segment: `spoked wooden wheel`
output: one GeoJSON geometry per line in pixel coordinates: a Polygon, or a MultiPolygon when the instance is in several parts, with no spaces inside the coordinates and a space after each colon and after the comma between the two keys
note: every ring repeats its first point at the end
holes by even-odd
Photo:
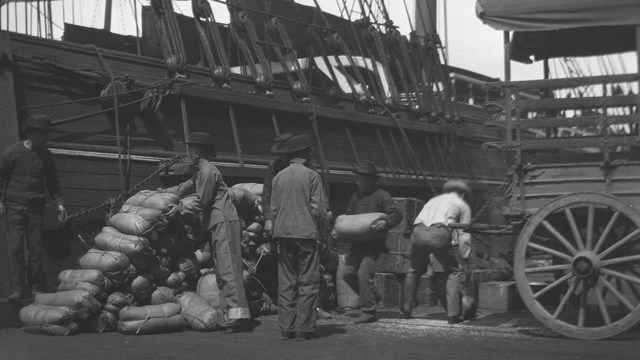
{"type": "Polygon", "coordinates": [[[538,210],[526,223],[517,242],[514,259],[514,272],[519,293],[531,313],[546,326],[566,336],[583,339],[599,339],[614,336],[630,328],[640,320],[640,216],[632,208],[613,197],[594,193],[578,193],[559,197],[538,210]]]}

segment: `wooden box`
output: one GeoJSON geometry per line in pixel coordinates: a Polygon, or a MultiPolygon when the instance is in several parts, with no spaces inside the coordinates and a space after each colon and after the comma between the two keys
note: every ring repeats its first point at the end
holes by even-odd
{"type": "Polygon", "coordinates": [[[505,282],[495,281],[490,282],[480,283],[478,293],[479,300],[478,304],[479,308],[491,310],[506,311],[522,307],[523,304],[514,281],[509,281],[505,282]]]}

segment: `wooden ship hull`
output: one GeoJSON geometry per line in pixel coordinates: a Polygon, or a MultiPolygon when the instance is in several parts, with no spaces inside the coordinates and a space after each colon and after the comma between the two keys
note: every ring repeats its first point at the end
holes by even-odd
{"type": "MultiPolygon", "coordinates": [[[[184,135],[193,131],[205,131],[213,136],[218,152],[216,163],[229,186],[243,182],[261,182],[268,162],[275,156],[268,152],[274,136],[283,131],[309,135],[314,139],[318,166],[329,192],[330,206],[337,213],[344,211],[349,197],[356,189],[352,171],[360,160],[373,160],[381,169],[380,185],[396,197],[412,197],[426,200],[439,191],[446,180],[456,178],[467,179],[475,193],[473,205],[477,210],[502,181],[510,162],[508,153],[481,151],[482,143],[500,140],[500,131],[483,127],[490,114],[480,106],[456,101],[455,88],[430,93],[398,91],[395,100],[384,103],[358,95],[332,92],[317,67],[305,66],[302,70],[307,74],[305,91],[296,91],[285,74],[278,75],[274,70],[267,92],[253,75],[242,73],[240,58],[230,64],[231,74],[224,82],[201,60],[189,60],[179,73],[167,68],[167,54],[161,57],[153,49],[154,38],[125,37],[104,31],[95,32],[67,24],[65,40],[72,39],[74,31],[97,41],[114,39],[114,45],[97,46],[68,41],[59,41],[0,30],[0,109],[3,115],[0,125],[0,149],[20,138],[20,124],[30,114],[45,113],[58,125],[50,135],[49,146],[54,155],[68,211],[72,213],[90,209],[129,190],[156,170],[160,162],[173,156],[186,157],[184,135]],[[410,99],[421,97],[421,108],[410,99]]],[[[90,238],[103,226],[105,209],[70,219],[71,236],[90,238]]],[[[190,175],[189,168],[178,164],[144,183],[143,188],[151,189],[176,183],[190,175]]],[[[73,265],[72,255],[64,260],[49,259],[45,267],[49,277],[73,265]]],[[[485,222],[499,223],[499,205],[484,214],[485,222]]],[[[56,237],[54,216],[47,216],[48,237],[56,237]]],[[[148,8],[143,29],[150,28],[152,14],[148,8]]],[[[434,81],[441,84],[450,79],[447,74],[434,81]]],[[[193,19],[180,18],[179,24],[187,20],[193,28],[193,19]]],[[[71,253],[80,253],[81,249],[74,245],[71,253]]],[[[188,30],[181,34],[187,45],[188,30]]],[[[9,293],[4,283],[2,293],[9,293]]]]}

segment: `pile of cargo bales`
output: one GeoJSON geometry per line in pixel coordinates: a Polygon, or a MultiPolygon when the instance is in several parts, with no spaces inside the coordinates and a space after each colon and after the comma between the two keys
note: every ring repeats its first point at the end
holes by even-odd
{"type": "Polygon", "coordinates": [[[59,273],[57,293],[37,294],[34,303],[20,310],[20,318],[27,332],[57,335],[71,335],[80,331],[91,332],[105,332],[117,330],[125,334],[147,334],[180,331],[187,327],[195,330],[208,331],[219,330],[219,325],[225,318],[225,305],[221,299],[213,267],[212,255],[206,238],[202,238],[198,229],[197,197],[191,196],[180,199],[176,195],[159,192],[143,191],[126,200],[118,212],[107,216],[106,225],[94,238],[93,247],[80,256],[77,269],[65,270],[59,273]]]}
{"type": "Polygon", "coordinates": [[[277,313],[277,307],[274,300],[277,300],[277,251],[270,236],[264,229],[265,220],[262,205],[262,199],[263,185],[255,183],[240,183],[229,188],[229,195],[236,208],[239,217],[241,221],[242,235],[241,247],[244,266],[243,272],[245,284],[245,289],[249,304],[250,310],[253,316],[277,313]]]}

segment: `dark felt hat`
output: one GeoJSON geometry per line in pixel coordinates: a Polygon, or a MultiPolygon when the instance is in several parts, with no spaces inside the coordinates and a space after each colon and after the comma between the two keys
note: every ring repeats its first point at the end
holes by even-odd
{"type": "Polygon", "coordinates": [[[286,143],[282,151],[285,154],[289,154],[307,149],[313,146],[313,145],[310,139],[307,135],[297,135],[290,138],[286,143]]]}
{"type": "Polygon", "coordinates": [[[188,139],[185,143],[185,144],[190,145],[194,145],[206,147],[211,147],[215,148],[215,145],[210,135],[206,133],[202,132],[192,132],[191,134],[190,132],[188,139]]]}
{"type": "Polygon", "coordinates": [[[285,149],[287,141],[293,137],[294,135],[290,132],[284,132],[274,138],[274,140],[275,144],[270,148],[270,153],[280,154],[284,153],[286,149],[285,149]]]}
{"type": "Polygon", "coordinates": [[[470,196],[472,195],[472,192],[470,188],[467,183],[461,180],[448,180],[443,186],[443,192],[446,193],[454,191],[458,191],[463,192],[470,196]]]}
{"type": "Polygon", "coordinates": [[[29,129],[49,130],[53,129],[51,121],[47,116],[43,115],[34,115],[27,118],[25,123],[25,127],[29,129]]]}
{"type": "Polygon", "coordinates": [[[355,171],[356,174],[363,174],[372,176],[377,177],[378,175],[377,169],[374,163],[373,163],[369,161],[364,161],[359,164],[359,165],[355,171]]]}

